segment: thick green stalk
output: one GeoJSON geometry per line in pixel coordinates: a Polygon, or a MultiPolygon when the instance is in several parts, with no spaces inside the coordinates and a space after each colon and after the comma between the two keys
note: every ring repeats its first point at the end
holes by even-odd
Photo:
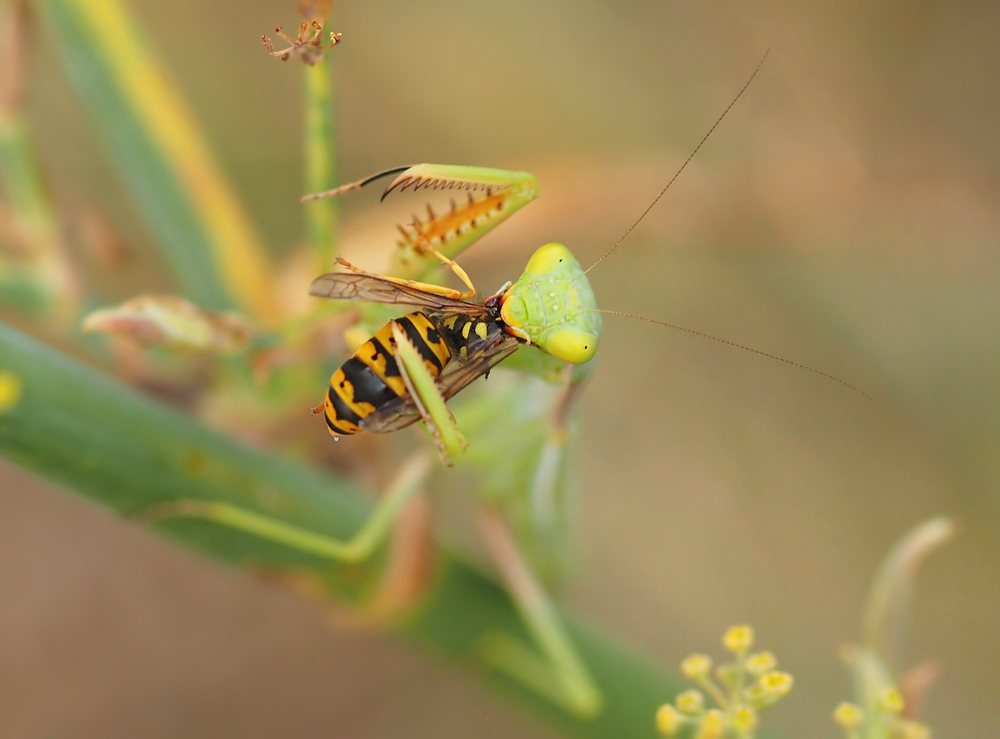
{"type": "MultiPolygon", "coordinates": [[[[0,412],[0,455],[128,517],[142,520],[158,507],[184,500],[226,503],[325,535],[344,539],[358,529],[371,507],[349,481],[242,445],[72,359],[0,323],[0,372],[21,386],[15,403],[0,412]]],[[[592,722],[574,719],[523,687],[494,673],[491,677],[508,694],[550,720],[570,736],[650,739],[656,707],[680,691],[677,683],[617,643],[569,618],[571,636],[604,696],[603,710],[592,722]]],[[[400,627],[403,635],[442,657],[472,667],[479,666],[478,649],[484,635],[505,632],[524,640],[529,637],[508,595],[495,582],[453,556],[444,555],[438,578],[422,606],[400,627]]],[[[275,544],[210,522],[188,519],[169,519],[155,523],[157,530],[218,560],[268,574],[311,578],[335,600],[346,596],[347,580],[357,582],[358,565],[338,566],[323,557],[275,544]]]]}

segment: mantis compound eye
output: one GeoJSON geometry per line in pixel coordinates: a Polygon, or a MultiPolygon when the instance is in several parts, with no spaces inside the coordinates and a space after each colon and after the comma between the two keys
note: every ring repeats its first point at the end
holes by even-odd
{"type": "Polygon", "coordinates": [[[582,364],[593,358],[598,346],[598,336],[588,331],[572,327],[564,327],[551,332],[546,338],[544,348],[548,353],[564,361],[575,364],[582,364]]]}

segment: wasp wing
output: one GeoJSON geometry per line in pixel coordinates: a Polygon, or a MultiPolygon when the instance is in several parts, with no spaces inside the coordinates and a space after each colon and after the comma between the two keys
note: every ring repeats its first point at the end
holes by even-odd
{"type": "MultiPolygon", "coordinates": [[[[498,334],[491,337],[473,350],[464,360],[456,359],[450,362],[437,379],[436,386],[444,399],[449,399],[477,379],[488,374],[491,369],[514,352],[521,343],[515,338],[505,334],[498,334]]],[[[361,421],[360,425],[366,431],[374,433],[385,433],[399,430],[419,420],[421,416],[412,398],[408,395],[391,401],[382,406],[361,421]]]]}
{"type": "Polygon", "coordinates": [[[417,287],[367,273],[349,272],[334,272],[317,277],[310,285],[309,292],[312,296],[343,300],[374,302],[384,304],[416,307],[439,313],[470,315],[478,316],[487,314],[486,308],[479,304],[436,294],[417,287]]]}

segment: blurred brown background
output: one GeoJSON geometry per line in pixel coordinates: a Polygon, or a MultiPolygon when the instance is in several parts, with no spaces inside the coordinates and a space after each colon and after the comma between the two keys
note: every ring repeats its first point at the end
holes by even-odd
{"type": "MultiPolygon", "coordinates": [[[[770,47],[762,74],[675,186],[620,252],[591,275],[602,306],[657,317],[731,338],[835,374],[866,390],[872,402],[816,375],[665,329],[608,318],[598,372],[584,400],[580,451],[581,561],[567,600],[668,666],[693,650],[714,651],[727,624],[748,621],[798,681],[791,697],[765,716],[765,725],[791,736],[838,737],[829,711],[850,692],[836,649],[857,634],[860,607],[878,560],[904,531],[934,513],[954,514],[964,526],[960,539],[931,561],[920,584],[903,665],[933,655],[944,669],[926,715],[939,736],[996,737],[1000,607],[1000,388],[999,383],[1000,92],[998,88],[1000,5],[981,2],[547,2],[342,2],[337,13],[341,180],[420,160],[532,170],[544,196],[466,256],[465,267],[486,290],[517,274],[531,250],[548,239],[564,241],[589,263],[614,241],[669,178],[770,47]]],[[[306,603],[203,561],[4,464],[0,471],[0,719],[10,737],[546,736],[477,686],[404,647],[369,636],[331,633],[306,603]]],[[[276,252],[299,229],[301,73],[266,56],[259,34],[299,20],[292,0],[193,2],[131,1],[276,252]]],[[[59,205],[90,203],[107,211],[141,256],[132,282],[105,286],[116,297],[170,287],[44,37],[34,47],[29,111],[59,205]]],[[[344,247],[357,254],[359,238],[391,242],[396,211],[360,196],[344,202],[344,247]]]]}

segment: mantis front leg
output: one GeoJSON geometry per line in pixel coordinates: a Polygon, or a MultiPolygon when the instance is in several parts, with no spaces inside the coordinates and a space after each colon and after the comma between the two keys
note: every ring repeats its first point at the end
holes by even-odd
{"type": "Polygon", "coordinates": [[[451,466],[451,460],[461,455],[467,447],[467,442],[459,430],[454,417],[436,386],[435,382],[419,352],[395,320],[392,326],[397,352],[397,365],[409,393],[426,426],[434,439],[441,461],[447,466],[451,466]]]}
{"type": "Polygon", "coordinates": [[[442,263],[454,270],[450,260],[539,195],[537,180],[530,173],[482,167],[425,163],[388,170],[325,192],[304,196],[303,201],[336,196],[361,188],[379,179],[395,175],[383,194],[383,198],[396,189],[464,190],[468,194],[464,203],[452,199],[450,210],[439,214],[428,206],[425,220],[415,214],[407,225],[398,227],[401,233],[400,249],[393,258],[390,274],[409,279],[425,279],[432,269],[442,263]]]}
{"type": "Polygon", "coordinates": [[[308,530],[234,504],[216,501],[184,500],[157,505],[143,512],[138,518],[152,523],[173,518],[188,518],[205,520],[239,530],[297,550],[340,562],[359,562],[370,558],[383,543],[406,503],[422,486],[431,468],[426,455],[418,453],[407,460],[386,493],[379,501],[369,519],[350,539],[340,540],[308,530]]]}

